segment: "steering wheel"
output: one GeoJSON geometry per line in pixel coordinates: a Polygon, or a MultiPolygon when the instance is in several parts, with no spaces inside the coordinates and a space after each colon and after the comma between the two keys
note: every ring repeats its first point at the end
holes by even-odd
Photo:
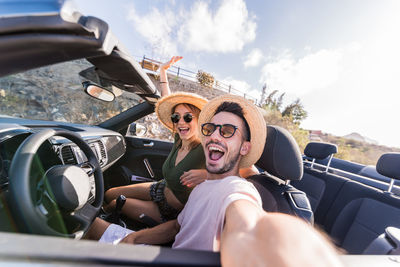
{"type": "Polygon", "coordinates": [[[87,230],[99,211],[103,202],[104,190],[102,171],[94,153],[88,144],[76,133],[64,130],[46,129],[31,135],[20,145],[13,158],[10,168],[9,196],[10,210],[20,231],[36,234],[67,237],[80,239],[87,230]],[[65,137],[73,142],[81,149],[88,159],[85,163],[78,166],[74,165],[56,165],[47,170],[39,181],[32,181],[32,163],[37,163],[37,153],[40,146],[52,136],[65,137]],[[90,191],[90,177],[93,173],[95,181],[95,198],[93,203],[88,202],[90,191]],[[54,227],[54,221],[62,227],[54,227]]]}

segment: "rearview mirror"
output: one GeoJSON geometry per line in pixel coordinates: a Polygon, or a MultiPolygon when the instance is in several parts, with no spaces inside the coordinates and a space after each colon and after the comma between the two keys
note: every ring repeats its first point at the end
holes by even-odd
{"type": "Polygon", "coordinates": [[[97,99],[108,102],[112,102],[115,98],[115,97],[114,93],[109,91],[104,88],[100,87],[100,86],[95,84],[88,81],[86,81],[82,83],[82,84],[85,89],[85,92],[89,95],[97,99]]]}

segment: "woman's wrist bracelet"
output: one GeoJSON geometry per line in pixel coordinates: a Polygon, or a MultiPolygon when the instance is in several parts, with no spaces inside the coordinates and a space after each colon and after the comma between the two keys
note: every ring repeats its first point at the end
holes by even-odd
{"type": "Polygon", "coordinates": [[[167,83],[167,81],[161,81],[158,83],[167,83]]]}

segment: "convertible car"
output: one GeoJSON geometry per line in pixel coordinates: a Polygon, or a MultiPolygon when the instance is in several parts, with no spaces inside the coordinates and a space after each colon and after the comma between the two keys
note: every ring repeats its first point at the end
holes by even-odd
{"type": "MultiPolygon", "coordinates": [[[[207,266],[220,266],[219,253],[185,250],[173,250],[167,246],[136,246],[123,244],[114,246],[81,239],[94,219],[99,216],[105,190],[112,187],[147,180],[161,180],[161,167],[172,146],[172,142],[159,139],[160,130],[151,123],[155,120],[154,107],[159,95],[153,83],[140,66],[114,36],[105,22],[97,18],[82,15],[66,1],[53,0],[27,1],[0,1],[0,264],[86,265],[207,266]]],[[[346,266],[398,266],[400,250],[400,187],[396,179],[400,179],[400,155],[395,153],[383,155],[374,168],[332,158],[337,149],[333,144],[310,143],[302,156],[293,137],[284,129],[270,125],[265,150],[256,166],[264,173],[250,178],[260,192],[265,210],[272,212],[283,212],[298,216],[326,232],[338,246],[349,254],[340,256],[346,266]]]]}

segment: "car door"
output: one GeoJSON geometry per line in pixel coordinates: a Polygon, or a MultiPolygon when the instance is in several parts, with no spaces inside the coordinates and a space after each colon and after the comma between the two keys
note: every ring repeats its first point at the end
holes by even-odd
{"type": "Polygon", "coordinates": [[[133,175],[143,177],[150,178],[154,180],[159,180],[163,178],[162,173],[162,166],[172,148],[173,144],[171,141],[161,140],[156,139],[152,138],[144,138],[132,136],[126,136],[126,152],[124,156],[121,161],[121,166],[123,166],[131,171],[133,175]]]}
{"type": "Polygon", "coordinates": [[[114,187],[132,184],[140,182],[150,182],[159,180],[163,178],[162,173],[162,166],[172,148],[173,144],[171,141],[163,140],[159,140],[152,138],[129,136],[125,136],[126,146],[126,151],[124,155],[120,160],[104,173],[104,182],[105,190],[114,187]]]}

